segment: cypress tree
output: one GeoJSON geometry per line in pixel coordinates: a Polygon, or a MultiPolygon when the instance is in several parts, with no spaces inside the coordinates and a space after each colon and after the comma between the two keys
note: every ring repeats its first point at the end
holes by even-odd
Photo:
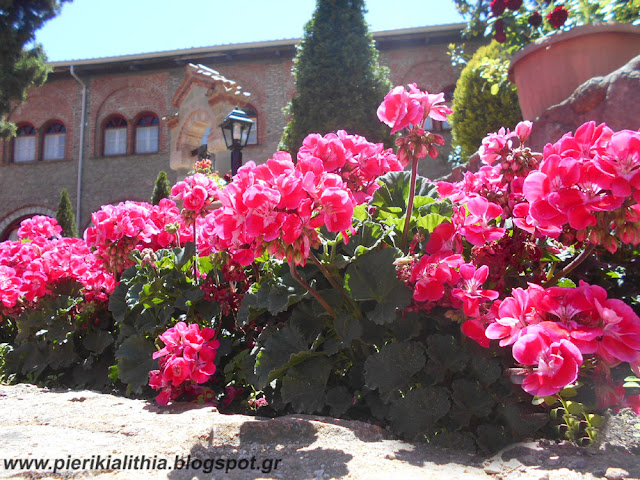
{"type": "Polygon", "coordinates": [[[160,171],[155,181],[151,201],[152,205],[158,205],[161,199],[170,197],[170,186],[166,172],[164,171],[160,171]]]}
{"type": "Polygon", "coordinates": [[[342,129],[349,133],[365,136],[369,141],[385,143],[388,147],[392,145],[388,128],[378,120],[376,112],[384,97],[392,88],[388,75],[388,69],[379,65],[377,50],[364,18],[365,9],[364,0],[317,0],[316,9],[310,21],[306,24],[304,36],[298,46],[293,71],[297,93],[285,109],[290,116],[290,120],[284,131],[280,147],[295,156],[305,137],[311,133],[324,134],[342,129]]]}
{"type": "Polygon", "coordinates": [[[78,237],[78,230],[75,217],[67,189],[63,189],[61,192],[58,207],[56,214],[56,219],[58,223],[62,228],[61,236],[68,237],[78,237]]]}

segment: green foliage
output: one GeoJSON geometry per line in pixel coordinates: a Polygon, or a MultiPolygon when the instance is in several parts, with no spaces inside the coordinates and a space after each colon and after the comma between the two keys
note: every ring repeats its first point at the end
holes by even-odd
{"type": "Polygon", "coordinates": [[[25,380],[36,383],[49,382],[54,379],[56,384],[63,384],[81,387],[102,388],[107,382],[107,366],[113,355],[113,325],[109,314],[101,303],[86,303],[80,292],[80,285],[70,281],[58,286],[57,297],[44,297],[38,301],[37,308],[26,310],[12,322],[8,319],[3,327],[12,347],[6,351],[4,373],[20,381],[25,380]]]}
{"type": "Polygon", "coordinates": [[[506,79],[506,69],[508,65],[508,60],[501,51],[498,43],[494,42],[487,46],[480,47],[473,56],[463,70],[457,82],[454,96],[453,113],[449,118],[452,128],[452,141],[455,146],[460,148],[460,154],[463,160],[468,159],[475,152],[485,136],[489,133],[497,131],[500,127],[513,128],[522,118],[515,86],[506,79]]]}
{"type": "Polygon", "coordinates": [[[61,236],[68,237],[78,237],[78,230],[75,217],[69,196],[68,191],[64,188],[61,192],[60,198],[56,214],[56,219],[58,223],[62,228],[61,236]]]}
{"type": "Polygon", "coordinates": [[[166,172],[163,170],[159,172],[154,184],[154,187],[151,199],[151,203],[154,205],[158,205],[160,201],[165,198],[169,198],[171,192],[171,188],[169,182],[166,172]]]}
{"type": "MultiPolygon", "coordinates": [[[[394,245],[406,216],[406,195],[410,180],[410,172],[392,172],[380,178],[380,187],[367,209],[359,209],[354,213],[356,233],[345,246],[340,236],[323,232],[325,242],[317,252],[317,262],[310,262],[299,272],[336,314],[329,315],[312,296],[297,293],[283,273],[288,271],[278,263],[264,259],[263,270],[269,271],[243,300],[245,328],[257,325],[264,326],[251,352],[243,354],[227,372],[250,383],[252,390],[262,392],[279,412],[340,415],[349,418],[376,418],[390,425],[396,433],[409,438],[429,439],[443,445],[498,449],[509,441],[535,434],[548,420],[541,407],[535,407],[515,394],[506,372],[514,363],[509,355],[481,347],[464,337],[457,322],[447,318],[440,309],[429,313],[404,311],[411,301],[411,290],[399,279],[396,265],[408,261],[394,245]],[[327,266],[324,272],[317,263],[327,266]]],[[[450,219],[453,212],[450,203],[437,201],[428,182],[419,177],[411,223],[426,240],[436,226],[450,219]]]]}
{"type": "Polygon", "coordinates": [[[191,277],[194,261],[195,247],[194,243],[188,243],[186,247],[159,251],[151,258],[144,259],[141,253],[134,254],[138,263],[126,270],[109,301],[109,307],[119,332],[115,342],[117,367],[111,371],[111,379],[116,378],[127,386],[128,390],[140,394],[147,385],[149,371],[157,368],[157,362],[151,359],[151,354],[156,350],[155,343],[158,336],[180,319],[199,317],[208,327],[219,312],[217,304],[203,300],[204,293],[191,277]]]}
{"type": "Polygon", "coordinates": [[[196,323],[202,327],[215,328],[218,333],[217,338],[221,343],[216,361],[220,375],[229,375],[222,385],[222,393],[226,384],[239,384],[245,376],[241,374],[242,359],[248,352],[245,340],[252,343],[254,334],[251,328],[237,329],[238,319],[225,313],[218,302],[206,296],[203,284],[220,286],[224,282],[220,270],[226,259],[221,256],[197,257],[194,243],[189,242],[182,248],[136,252],[132,254],[136,264],[125,270],[109,301],[109,309],[113,316],[118,335],[115,340],[115,364],[110,367],[110,379],[117,384],[125,386],[128,393],[139,395],[151,395],[151,390],[148,386],[150,371],[158,369],[158,361],[152,358],[153,353],[163,345],[157,338],[177,322],[196,323]],[[236,376],[229,373],[236,367],[236,376]]]}
{"type": "Polygon", "coordinates": [[[26,47],[35,39],[35,32],[48,20],[54,17],[58,12],[62,3],[68,0],[6,0],[0,3],[0,138],[8,138],[15,135],[16,125],[7,120],[13,104],[23,102],[26,97],[26,90],[31,86],[41,86],[46,80],[49,69],[44,63],[46,59],[44,52],[39,45],[26,47]]]}
{"type": "Polygon", "coordinates": [[[604,425],[604,418],[600,415],[594,413],[590,413],[584,404],[563,397],[563,393],[569,393],[572,397],[571,389],[568,388],[556,395],[561,405],[551,411],[551,418],[557,421],[556,429],[570,441],[582,446],[589,446],[595,444],[598,439],[599,429],[604,425]]]}
{"type": "Polygon", "coordinates": [[[318,0],[316,9],[311,20],[306,24],[304,36],[299,45],[293,71],[297,93],[286,109],[291,118],[282,137],[280,148],[289,151],[294,157],[304,138],[311,133],[324,134],[342,129],[350,133],[364,136],[370,141],[384,143],[391,147],[391,138],[386,127],[377,119],[376,109],[391,88],[387,70],[378,64],[378,54],[364,18],[365,9],[363,0],[318,0]]]}

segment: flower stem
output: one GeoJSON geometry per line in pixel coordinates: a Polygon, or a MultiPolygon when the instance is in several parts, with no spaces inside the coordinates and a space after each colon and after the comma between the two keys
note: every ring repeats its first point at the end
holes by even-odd
{"type": "Polygon", "coordinates": [[[571,262],[559,272],[554,275],[549,279],[542,285],[545,289],[556,284],[557,280],[564,277],[572,271],[585,260],[595,251],[596,245],[590,242],[587,247],[571,262]]]}
{"type": "Polygon", "coordinates": [[[358,318],[361,318],[360,312],[358,308],[353,299],[349,296],[345,290],[343,285],[340,285],[336,279],[329,271],[311,251],[309,257],[323,274],[334,288],[339,291],[345,300],[347,301],[358,318]]]}
{"type": "Polygon", "coordinates": [[[408,234],[412,216],[412,212],[414,200],[417,178],[417,171],[418,159],[414,152],[411,153],[412,161],[411,179],[410,188],[409,199],[408,199],[406,215],[403,233],[401,244],[401,250],[406,251],[407,246],[408,234]]]}
{"type": "Polygon", "coordinates": [[[199,283],[199,275],[197,263],[198,255],[197,232],[197,216],[193,222],[193,237],[195,248],[195,252],[193,260],[193,265],[194,279],[197,286],[199,283]]]}
{"type": "Polygon", "coordinates": [[[316,290],[311,287],[299,274],[294,263],[289,263],[290,271],[293,278],[309,292],[323,307],[334,319],[337,317],[337,314],[319,294],[316,290]]]}

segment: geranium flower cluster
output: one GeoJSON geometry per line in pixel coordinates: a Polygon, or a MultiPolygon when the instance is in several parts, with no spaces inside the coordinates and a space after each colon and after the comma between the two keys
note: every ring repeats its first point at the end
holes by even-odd
{"type": "Polygon", "coordinates": [[[55,219],[42,216],[36,216],[22,222],[18,231],[20,241],[7,241],[0,243],[0,313],[15,316],[24,308],[34,305],[42,297],[52,295],[57,284],[65,280],[75,280],[83,286],[83,294],[87,301],[108,301],[107,297],[115,287],[113,276],[104,269],[100,261],[92,254],[90,249],[83,240],[75,238],[61,238],[58,233],[62,230],[55,219]]]}
{"type": "Polygon", "coordinates": [[[484,333],[487,338],[498,340],[501,346],[511,346],[514,359],[526,367],[522,385],[523,389],[533,395],[546,396],[554,394],[577,380],[579,369],[587,355],[594,355],[607,369],[627,361],[636,374],[640,374],[640,319],[633,309],[620,300],[607,298],[607,292],[601,287],[581,282],[577,288],[557,287],[545,288],[532,284],[526,289],[517,288],[512,291],[512,296],[493,304],[492,311],[495,318],[489,322],[484,333]]]}
{"type": "Polygon", "coordinates": [[[265,252],[296,265],[305,264],[312,248],[319,246],[318,227],[324,226],[331,232],[345,232],[351,229],[354,206],[369,199],[377,187],[374,180],[381,174],[402,169],[394,155],[377,145],[371,144],[361,137],[349,135],[342,131],[325,136],[311,135],[305,139],[295,166],[288,152],[278,152],[264,164],[256,166],[252,161],[241,167],[230,184],[217,194],[222,207],[205,217],[201,232],[202,237],[207,239],[214,250],[230,252],[234,261],[247,266],[265,252]]]}
{"type": "Polygon", "coordinates": [[[182,200],[184,209],[192,215],[201,216],[206,214],[206,210],[217,198],[218,186],[213,179],[202,173],[197,173],[188,177],[174,185],[171,190],[171,198],[174,200],[182,200]]]}
{"type": "Polygon", "coordinates": [[[576,130],[575,135],[568,133],[555,143],[545,146],[543,160],[538,170],[528,175],[524,181],[522,188],[524,196],[530,205],[529,215],[541,228],[573,229],[578,240],[603,246],[614,253],[620,243],[637,245],[640,241],[640,133],[628,130],[615,132],[603,124],[596,126],[595,122],[588,122],[576,130]]]}
{"type": "Polygon", "coordinates": [[[379,186],[376,180],[380,176],[391,171],[400,171],[403,167],[390,149],[385,149],[382,143],[375,144],[367,141],[364,137],[357,135],[350,135],[342,129],[335,133],[330,133],[324,136],[317,134],[311,134],[306,137],[297,155],[297,161],[316,165],[317,159],[321,160],[324,171],[339,175],[345,183],[358,205],[369,201],[379,186]]]}
{"type": "Polygon", "coordinates": [[[416,161],[429,155],[433,158],[437,157],[437,145],[443,145],[445,140],[442,136],[425,131],[424,126],[427,117],[440,121],[445,121],[447,116],[453,112],[448,106],[444,105],[444,93],[430,94],[426,91],[420,91],[415,83],[408,85],[409,91],[402,86],[396,87],[386,95],[382,103],[377,110],[379,120],[392,128],[391,133],[393,134],[405,128],[411,128],[409,135],[396,139],[396,144],[399,148],[398,153],[398,159],[403,167],[408,165],[411,157],[416,161]]]}
{"type": "Polygon", "coordinates": [[[39,238],[50,239],[59,238],[62,231],[62,227],[58,223],[56,219],[47,216],[37,215],[30,218],[25,219],[21,222],[17,232],[19,239],[29,239],[33,240],[39,238]]]}
{"type": "Polygon", "coordinates": [[[229,261],[222,266],[221,270],[224,280],[223,282],[216,278],[218,275],[209,275],[205,281],[199,286],[205,295],[204,299],[208,301],[218,303],[222,315],[227,316],[231,315],[233,312],[237,312],[244,297],[250,286],[249,278],[242,267],[229,261]]]}
{"type": "Polygon", "coordinates": [[[193,239],[193,230],[186,225],[174,201],[167,199],[162,199],[157,206],[142,202],[127,201],[114,205],[105,205],[98,211],[92,214],[92,227],[87,228],[84,234],[84,239],[94,252],[95,256],[102,261],[106,268],[113,273],[119,274],[134,263],[127,257],[132,250],[141,250],[148,248],[155,250],[176,246],[179,239],[181,244],[193,239]],[[177,225],[171,234],[165,227],[173,224],[177,225]]]}
{"type": "Polygon", "coordinates": [[[602,288],[582,283],[576,288],[554,287],[546,288],[531,282],[528,289],[514,288],[506,299],[498,300],[500,290],[509,292],[507,272],[513,277],[528,275],[529,280],[543,282],[548,278],[538,263],[543,250],[557,254],[562,245],[549,243],[549,237],[579,248],[587,242],[615,251],[619,242],[637,245],[640,241],[640,219],[638,203],[640,196],[640,133],[627,130],[615,132],[606,126],[589,122],[544,148],[543,154],[532,153],[525,145],[531,131],[531,122],[521,122],[512,133],[506,128],[487,136],[479,153],[485,165],[477,172],[466,172],[463,180],[454,184],[443,182],[437,184],[440,195],[454,203],[451,220],[438,225],[431,233],[423,254],[412,266],[406,281],[414,288],[415,308],[431,309],[435,306],[463,309],[464,315],[463,332],[487,348],[491,339],[499,340],[501,346],[511,346],[514,359],[523,366],[523,388],[531,394],[541,396],[552,395],[575,382],[586,357],[593,356],[596,364],[607,369],[627,361],[636,373],[640,372],[640,318],[622,301],[610,299],[602,288]],[[464,244],[471,244],[470,257],[466,257],[464,244]]]}
{"type": "Polygon", "coordinates": [[[149,385],[155,390],[162,390],[156,397],[158,404],[165,405],[181,396],[185,392],[200,384],[207,382],[217,369],[214,363],[220,343],[215,337],[215,331],[211,328],[201,328],[196,324],[187,324],[183,322],[179,322],[158,337],[164,343],[164,347],[153,354],[153,359],[159,359],[159,369],[150,372],[149,385]]]}

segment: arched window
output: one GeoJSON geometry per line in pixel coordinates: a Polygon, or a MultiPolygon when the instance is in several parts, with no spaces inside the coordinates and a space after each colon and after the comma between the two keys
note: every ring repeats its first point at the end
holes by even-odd
{"type": "Polygon", "coordinates": [[[20,163],[36,161],[36,132],[34,127],[29,124],[25,124],[18,127],[16,137],[13,144],[13,163],[20,163]]]}
{"type": "Polygon", "coordinates": [[[64,159],[65,155],[66,128],[63,123],[56,121],[50,124],[49,124],[44,133],[43,154],[43,160],[53,160],[64,159]]]}
{"type": "Polygon", "coordinates": [[[247,106],[242,109],[250,119],[254,122],[251,129],[247,143],[247,145],[258,145],[258,118],[256,110],[252,106],[247,106]]]}
{"type": "Polygon", "coordinates": [[[106,121],[104,128],[104,155],[122,155],[126,154],[127,148],[127,122],[122,116],[112,116],[106,121]]]}
{"type": "Polygon", "coordinates": [[[157,116],[153,114],[145,114],[140,117],[136,123],[135,138],[135,153],[139,154],[144,153],[153,153],[158,151],[159,121],[157,116]]]}

